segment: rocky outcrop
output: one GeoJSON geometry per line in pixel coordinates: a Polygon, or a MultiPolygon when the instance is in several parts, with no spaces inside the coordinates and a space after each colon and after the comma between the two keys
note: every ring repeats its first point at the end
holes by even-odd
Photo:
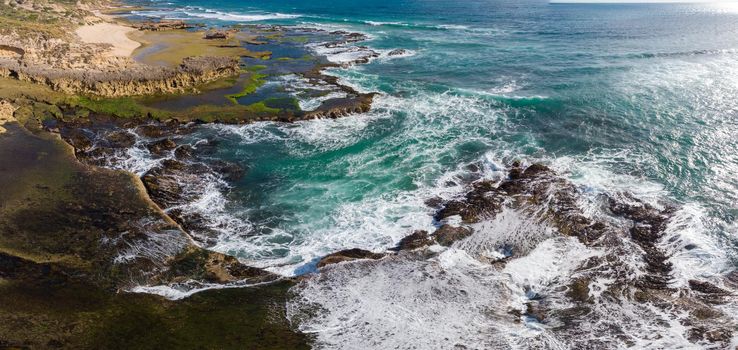
{"type": "Polygon", "coordinates": [[[227,284],[247,280],[251,283],[260,283],[278,280],[279,276],[257,268],[246,266],[241,263],[234,257],[219,253],[196,248],[190,248],[173,257],[168,263],[169,268],[151,279],[154,284],[160,284],[183,283],[189,280],[196,280],[205,283],[227,284]]]}
{"type": "Polygon", "coordinates": [[[428,232],[423,230],[417,230],[411,234],[401,239],[397,246],[390,249],[397,251],[412,250],[428,246],[434,243],[428,234],[428,232]]]}
{"type": "Polygon", "coordinates": [[[181,20],[160,20],[156,21],[150,20],[134,24],[134,27],[140,30],[147,31],[157,31],[179,29],[190,29],[200,27],[201,25],[192,24],[181,20]]]}
{"type": "Polygon", "coordinates": [[[404,49],[394,49],[387,53],[387,56],[391,56],[389,57],[396,56],[400,56],[408,54],[408,51],[404,49]]]}
{"type": "MultiPolygon", "coordinates": [[[[561,282],[530,286],[523,283],[526,295],[523,308],[511,310],[509,314],[529,322],[543,323],[554,334],[570,341],[573,348],[582,346],[578,339],[596,323],[604,333],[625,338],[602,343],[603,348],[628,342],[627,326],[639,328],[654,322],[679,322],[684,328],[684,337],[701,346],[723,348],[729,345],[735,330],[735,324],[722,307],[736,296],[731,288],[738,279],[735,274],[709,280],[692,279],[675,285],[669,257],[661,244],[675,210],[674,205],[668,202],[649,204],[627,193],[602,194],[598,204],[603,215],[587,213],[579,206],[584,197],[577,186],[544,165],[536,164],[525,167],[515,162],[504,179],[488,180],[480,177],[469,185],[468,192],[456,199],[446,201],[430,200],[429,205],[436,209],[435,218],[441,226],[430,235],[424,231],[416,231],[404,238],[393,249],[397,254],[377,254],[357,249],[335,253],[322,259],[320,265],[366,259],[426,259],[438,256],[437,248],[427,248],[435,243],[444,246],[453,246],[475,256],[474,249],[481,243],[484,251],[495,250],[495,254],[475,257],[480,263],[490,264],[489,269],[501,269],[512,260],[525,256],[528,251],[507,240],[500,241],[498,246],[487,246],[487,234],[503,213],[526,225],[546,228],[540,233],[528,233],[525,228],[521,234],[560,242],[576,240],[593,255],[583,258],[561,282]],[[632,315],[652,315],[653,319],[631,320],[632,315]],[[623,308],[625,314],[613,317],[610,313],[619,312],[623,308]],[[615,301],[616,309],[608,308],[615,301]],[[556,234],[572,238],[563,239],[556,234]],[[617,322],[631,323],[626,326],[617,322]]],[[[362,261],[365,268],[382,265],[371,261],[362,261]]],[[[493,229],[490,238],[495,239],[500,235],[493,229]]]]}
{"type": "MultiPolygon", "coordinates": [[[[0,218],[3,237],[10,240],[10,251],[17,252],[30,251],[24,256],[55,257],[50,264],[75,276],[80,276],[103,288],[126,290],[137,285],[178,284],[187,281],[200,284],[217,283],[257,283],[277,279],[277,276],[262,270],[245,266],[232,257],[202,249],[193,243],[191,237],[150,199],[137,177],[124,172],[87,166],[75,161],[70,148],[59,139],[34,136],[15,125],[11,135],[0,137],[0,162],[18,175],[18,180],[7,176],[0,178],[0,196],[4,210],[0,218]],[[39,177],[35,173],[42,173],[49,176],[39,177]]],[[[0,265],[7,263],[17,272],[24,265],[20,259],[0,257],[0,265]]],[[[74,147],[94,149],[95,142],[89,147],[74,147]]]]}
{"type": "Polygon", "coordinates": [[[385,256],[385,254],[379,253],[375,253],[361,249],[356,248],[352,249],[344,250],[334,253],[330,254],[324,257],[317,263],[317,267],[320,268],[333,264],[350,261],[359,260],[364,260],[368,259],[373,260],[380,259],[385,256]]]}
{"type": "Polygon", "coordinates": [[[186,205],[203,196],[209,185],[221,186],[225,192],[225,182],[239,180],[246,171],[238,164],[211,158],[207,152],[213,150],[208,144],[200,143],[196,149],[188,144],[181,144],[180,137],[193,131],[193,124],[181,124],[175,120],[164,122],[156,122],[145,120],[129,120],[123,121],[102,116],[92,116],[85,121],[76,120],[68,122],[58,121],[54,122],[63,139],[72,145],[79,160],[91,165],[120,168],[123,164],[116,163],[116,159],[125,159],[128,151],[135,146],[139,152],[149,152],[157,163],[141,175],[142,184],[153,201],[161,208],[167,210],[169,216],[190,234],[199,243],[207,244],[219,234],[213,229],[216,219],[205,216],[198,212],[186,209],[186,205]]]}
{"type": "Polygon", "coordinates": [[[218,39],[227,39],[231,38],[234,33],[238,31],[233,29],[227,30],[222,30],[212,29],[214,30],[210,30],[206,31],[203,37],[205,39],[211,40],[218,39]]]}
{"type": "Polygon", "coordinates": [[[0,77],[8,77],[45,85],[57,91],[72,94],[84,94],[111,97],[185,92],[201,84],[240,73],[238,59],[230,57],[188,57],[177,69],[139,65],[126,70],[110,71],[68,70],[39,65],[35,66],[28,66],[16,60],[0,59],[0,77]]]}
{"type": "Polygon", "coordinates": [[[326,100],[315,110],[303,113],[302,119],[330,118],[334,119],[353,114],[366,113],[371,109],[371,106],[375,93],[368,94],[359,94],[355,96],[326,100]]]}
{"type": "Polygon", "coordinates": [[[534,164],[525,168],[515,163],[503,181],[481,180],[473,183],[469,192],[459,199],[448,201],[436,212],[435,218],[442,222],[453,217],[460,217],[463,225],[457,228],[444,225],[433,234],[440,243],[447,245],[466,237],[471,233],[470,229],[480,222],[490,222],[504,210],[514,210],[536,222],[555,228],[559,234],[575,237],[584,245],[605,253],[587,259],[576,272],[565,294],[573,305],[570,309],[552,305],[544,296],[529,300],[527,315],[543,323],[555,322],[557,332],[571,332],[574,337],[583,323],[590,324],[599,317],[591,308],[594,302],[589,291],[591,281],[604,278],[612,281],[603,293],[605,298],[623,299],[660,308],[664,312],[676,315],[711,313],[708,322],[695,318],[684,319],[690,327],[688,337],[694,341],[703,341],[725,345],[732,335],[731,326],[719,325],[726,319],[720,310],[712,306],[723,303],[732,293],[706,281],[690,280],[688,289],[672,287],[672,267],[667,253],[659,246],[675,209],[672,204],[665,202],[658,208],[626,193],[601,195],[603,210],[609,212],[610,220],[587,216],[578,205],[581,195],[577,187],[542,164],[534,164]]]}
{"type": "Polygon", "coordinates": [[[455,242],[463,239],[471,235],[472,233],[471,229],[464,227],[456,227],[446,224],[444,224],[435,231],[432,236],[440,245],[445,246],[451,246],[455,242]]]}

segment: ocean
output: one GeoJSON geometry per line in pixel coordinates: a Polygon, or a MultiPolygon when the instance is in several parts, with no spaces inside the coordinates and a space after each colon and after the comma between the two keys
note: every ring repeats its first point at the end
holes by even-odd
{"type": "MultiPolygon", "coordinates": [[[[326,71],[360,92],[380,92],[370,112],[337,119],[323,119],[286,124],[270,122],[202,126],[191,138],[217,140],[216,157],[243,165],[247,175],[233,184],[214,180],[187,209],[208,217],[219,234],[206,247],[236,256],[246,263],[287,276],[313,274],[320,257],[342,249],[359,248],[382,252],[415,230],[434,231],[433,209],[425,203],[432,198],[452,199],[466,192],[469,177],[496,178],[513,162],[546,164],[580,188],[582,210],[595,213],[601,194],[628,193],[647,203],[672,202],[678,207],[661,245],[674,267],[672,286],[685,286],[690,279],[709,279],[736,271],[738,246],[738,4],[551,4],[545,1],[364,0],[328,1],[287,0],[191,1],[146,2],[154,8],[134,14],[192,20],[215,26],[234,24],[276,24],[365,33],[370,39],[359,43],[383,54],[369,63],[326,71]],[[386,55],[397,48],[405,50],[401,55],[386,55]]],[[[507,234],[526,241],[527,253],[501,270],[487,267],[474,258],[470,244],[451,247],[432,263],[386,261],[370,269],[355,267],[329,272],[295,288],[291,311],[310,305],[323,309],[321,317],[290,317],[300,329],[315,335],[320,348],[339,348],[429,348],[485,348],[572,347],[572,339],[551,331],[552,326],[531,320],[510,323],[491,309],[516,307],[533,290],[555,289],[571,272],[577,262],[599,253],[574,241],[549,238],[548,230],[509,214],[485,233],[503,241],[507,234]]],[[[623,330],[611,333],[594,328],[576,336],[609,339],[605,347],[667,348],[694,347],[683,335],[683,318],[624,303],[616,310],[604,302],[594,322],[620,324],[623,330]]],[[[126,164],[129,169],[142,174],[151,159],[134,151],[126,164]]],[[[346,53],[317,52],[340,64],[346,53]]],[[[316,102],[304,96],[299,105],[316,106],[316,102]]],[[[289,81],[290,77],[272,76],[270,82],[289,81]]]]}

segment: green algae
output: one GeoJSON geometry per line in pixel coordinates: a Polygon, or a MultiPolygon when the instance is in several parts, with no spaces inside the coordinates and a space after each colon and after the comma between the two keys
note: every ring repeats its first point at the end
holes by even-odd
{"type": "Polygon", "coordinates": [[[226,95],[226,99],[227,98],[234,104],[238,104],[238,99],[247,95],[253,93],[266,82],[265,77],[266,79],[267,75],[254,72],[250,72],[243,82],[242,90],[238,93],[226,95]]]}
{"type": "Polygon", "coordinates": [[[124,293],[115,293],[68,277],[60,270],[47,277],[32,274],[9,280],[0,285],[0,346],[37,348],[58,347],[78,349],[154,349],[171,348],[194,349],[308,349],[307,338],[291,329],[286,319],[282,316],[288,288],[292,285],[289,281],[253,288],[213,290],[205,291],[183,300],[171,301],[152,295],[124,293]]]}
{"type": "Polygon", "coordinates": [[[252,72],[256,72],[267,68],[267,66],[265,65],[253,65],[246,68],[246,71],[252,72]]]}
{"type": "Polygon", "coordinates": [[[145,116],[161,120],[173,116],[169,112],[144,106],[140,99],[132,97],[110,98],[96,98],[80,96],[74,104],[70,104],[74,107],[81,107],[97,113],[111,115],[123,118],[135,118],[145,116]]]}

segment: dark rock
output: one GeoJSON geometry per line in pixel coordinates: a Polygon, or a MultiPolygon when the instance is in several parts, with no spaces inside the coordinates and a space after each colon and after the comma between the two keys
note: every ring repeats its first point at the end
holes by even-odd
{"type": "Polygon", "coordinates": [[[428,246],[433,244],[433,241],[428,234],[428,232],[423,230],[418,230],[400,240],[400,241],[396,247],[391,249],[397,251],[408,250],[412,250],[423,247],[428,246]]]}
{"type": "Polygon", "coordinates": [[[161,20],[157,21],[144,21],[135,26],[140,30],[145,31],[156,31],[178,29],[188,29],[195,28],[203,25],[198,25],[190,24],[184,21],[180,20],[161,20]]]}
{"type": "Polygon", "coordinates": [[[352,114],[365,113],[369,111],[375,94],[371,93],[369,94],[362,94],[355,96],[351,96],[343,98],[336,98],[323,101],[319,107],[312,111],[304,112],[301,119],[329,118],[334,119],[352,114]]]}
{"type": "Polygon", "coordinates": [[[471,229],[463,227],[456,227],[449,225],[441,225],[432,235],[439,244],[443,246],[451,246],[455,242],[470,236],[472,232],[471,229]]]}
{"type": "Polygon", "coordinates": [[[449,202],[440,210],[435,214],[435,219],[439,221],[452,216],[459,215],[464,223],[472,223],[480,221],[484,216],[492,216],[498,213],[501,209],[502,198],[498,195],[490,194],[495,189],[493,181],[482,181],[474,184],[472,189],[462,200],[453,200],[449,202]]]}
{"type": "Polygon", "coordinates": [[[249,280],[252,282],[275,280],[280,277],[261,269],[247,266],[242,264],[234,257],[215,252],[199,249],[191,248],[174,257],[169,264],[170,269],[157,277],[160,283],[165,283],[169,281],[176,280],[181,276],[210,283],[226,283],[244,280],[249,280]]]}
{"type": "Polygon", "coordinates": [[[149,144],[145,147],[152,153],[156,155],[160,155],[167,151],[170,151],[177,148],[177,144],[173,140],[166,138],[149,144]]]}
{"type": "Polygon", "coordinates": [[[396,49],[391,51],[386,55],[390,56],[394,56],[403,55],[408,53],[408,51],[404,49],[396,49]]]}
{"type": "Polygon", "coordinates": [[[215,171],[228,181],[236,181],[243,177],[245,171],[242,167],[235,163],[218,160],[210,163],[210,165],[214,171],[215,171]]]}
{"type": "Polygon", "coordinates": [[[150,124],[144,124],[146,125],[141,125],[136,128],[137,132],[146,137],[153,138],[159,138],[165,135],[167,129],[160,125],[150,124]]]}
{"type": "Polygon", "coordinates": [[[86,135],[80,130],[76,129],[72,129],[63,135],[66,141],[74,147],[76,151],[81,152],[86,152],[91,149],[93,144],[90,138],[86,135]]]}
{"type": "Polygon", "coordinates": [[[688,282],[691,289],[700,293],[718,295],[724,296],[731,295],[732,293],[719,287],[718,287],[711,283],[704,281],[693,280],[689,280],[688,282]]]}
{"type": "Polygon", "coordinates": [[[231,36],[229,31],[219,30],[212,30],[207,32],[204,35],[204,39],[212,40],[215,39],[227,39],[231,36]]]}
{"type": "Polygon", "coordinates": [[[549,168],[544,165],[537,163],[533,164],[526,168],[522,175],[523,178],[532,178],[540,175],[546,173],[553,174],[553,171],[549,168]]]}
{"type": "Polygon", "coordinates": [[[443,199],[439,197],[433,197],[428,199],[423,203],[432,208],[440,208],[443,204],[443,199]]]}
{"type": "Polygon", "coordinates": [[[134,145],[136,140],[135,135],[125,130],[118,130],[108,134],[105,138],[110,144],[113,148],[125,148],[130,147],[134,145]]]}
{"type": "Polygon", "coordinates": [[[546,319],[545,309],[544,311],[537,302],[533,301],[526,303],[526,310],[524,314],[526,316],[534,318],[538,322],[543,323],[546,319]]]}
{"type": "Polygon", "coordinates": [[[326,256],[321,259],[317,264],[318,268],[333,264],[361,259],[370,259],[375,260],[380,259],[385,256],[385,254],[375,253],[365,250],[355,248],[353,249],[343,250],[326,256]]]}
{"type": "Polygon", "coordinates": [[[189,145],[182,145],[176,148],[174,153],[177,158],[181,160],[189,159],[193,157],[194,151],[194,149],[189,145]]]}
{"type": "Polygon", "coordinates": [[[162,166],[152,169],[142,176],[142,180],[148,192],[154,201],[162,207],[167,208],[178,204],[182,202],[184,189],[176,175],[176,172],[181,171],[186,167],[186,164],[175,160],[166,160],[162,162],[162,166]]]}
{"type": "Polygon", "coordinates": [[[589,286],[590,280],[587,278],[578,278],[573,281],[569,286],[566,295],[573,300],[579,302],[590,302],[589,291],[589,286]]]}
{"type": "Polygon", "coordinates": [[[728,329],[723,328],[709,329],[704,326],[698,326],[690,329],[688,337],[690,341],[694,342],[703,341],[707,341],[713,343],[722,343],[726,344],[729,343],[732,337],[732,331],[728,329]]]}

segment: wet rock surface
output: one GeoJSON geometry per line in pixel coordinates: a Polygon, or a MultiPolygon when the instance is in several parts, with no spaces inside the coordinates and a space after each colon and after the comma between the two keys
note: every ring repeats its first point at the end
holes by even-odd
{"type": "Polygon", "coordinates": [[[388,56],[399,56],[408,54],[408,51],[404,49],[394,49],[387,53],[388,56]]]}
{"type": "Polygon", "coordinates": [[[397,251],[408,250],[412,250],[428,246],[433,244],[433,241],[429,235],[427,231],[422,230],[418,230],[400,240],[400,241],[396,247],[391,249],[397,251]]]}
{"type": "Polygon", "coordinates": [[[446,224],[444,224],[435,231],[433,232],[432,236],[440,245],[445,246],[451,246],[455,242],[463,239],[470,236],[472,233],[471,229],[464,227],[456,227],[446,224]]]}
{"type": "Polygon", "coordinates": [[[184,138],[192,132],[196,126],[192,123],[182,124],[175,121],[159,122],[148,120],[122,121],[102,116],[92,116],[82,120],[77,119],[69,122],[53,121],[53,127],[61,133],[62,138],[73,146],[78,159],[87,164],[137,172],[148,194],[157,205],[164,210],[196,240],[207,245],[216,235],[212,219],[187,206],[203,196],[210,186],[228,192],[228,182],[236,181],[244,175],[245,169],[237,164],[216,159],[208,155],[214,149],[201,141],[196,147],[185,142],[184,138]],[[131,152],[140,154],[141,159],[131,158],[131,152]],[[136,168],[136,161],[141,162],[142,168],[136,168]]]}
{"type": "Polygon", "coordinates": [[[374,253],[370,251],[359,249],[347,249],[349,250],[344,250],[334,253],[328,255],[324,257],[317,263],[317,267],[321,268],[326,266],[343,262],[358,260],[369,259],[374,260],[379,259],[385,256],[385,254],[378,253],[374,253]]]}
{"type": "MultiPolygon", "coordinates": [[[[151,202],[138,179],[124,172],[90,167],[77,163],[60,140],[36,138],[17,126],[10,140],[5,139],[2,155],[5,164],[14,163],[17,172],[25,172],[31,176],[24,180],[35,184],[20,198],[15,191],[22,188],[22,184],[12,184],[14,178],[2,178],[4,192],[0,218],[4,239],[15,244],[16,249],[42,252],[75,256],[71,261],[82,260],[69,266],[70,271],[79,270],[96,276],[93,281],[101,287],[126,290],[133,284],[161,283],[165,284],[180,280],[227,281],[252,277],[260,281],[266,278],[276,278],[273,274],[243,266],[234,258],[203,250],[192,243],[190,236],[151,202]],[[175,268],[173,257],[194,255],[199,259],[189,259],[191,269],[208,269],[215,272],[210,275],[175,268]],[[30,175],[41,168],[50,170],[47,176],[30,175]],[[44,154],[43,158],[33,157],[34,152],[44,154]],[[92,262],[88,266],[81,261],[92,262]]],[[[162,195],[160,202],[177,201],[176,185],[166,181],[167,177],[159,176],[155,193],[162,195]]],[[[169,169],[184,170],[182,164],[169,164],[169,169]]],[[[11,258],[4,260],[13,266],[19,265],[11,258]]]]}
{"type": "Polygon", "coordinates": [[[357,94],[359,95],[343,98],[338,98],[325,101],[315,110],[304,113],[302,117],[304,119],[329,118],[334,119],[354,114],[366,113],[371,109],[371,105],[375,94],[357,94]]]}

